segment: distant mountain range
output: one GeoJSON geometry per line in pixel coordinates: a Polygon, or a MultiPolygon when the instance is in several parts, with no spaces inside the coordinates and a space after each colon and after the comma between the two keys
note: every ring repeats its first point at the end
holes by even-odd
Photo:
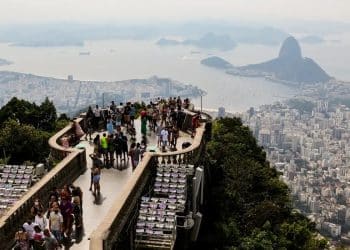
{"type": "Polygon", "coordinates": [[[7,60],[3,59],[0,58],[0,66],[7,65],[9,65],[13,63],[7,60]]]}
{"type": "Polygon", "coordinates": [[[303,43],[316,44],[320,43],[324,43],[326,41],[321,37],[313,35],[308,35],[310,36],[305,36],[299,39],[300,42],[303,43]]]}
{"type": "Polygon", "coordinates": [[[201,63],[207,66],[223,69],[229,74],[252,77],[265,77],[272,80],[282,81],[292,83],[309,83],[326,82],[332,79],[318,64],[311,59],[302,57],[301,49],[297,40],[293,37],[288,37],[283,43],[280,50],[279,55],[277,58],[257,64],[253,64],[237,67],[233,66],[230,62],[218,57],[212,57],[202,60],[201,63]]]}
{"type": "Polygon", "coordinates": [[[84,42],[88,40],[131,39],[156,39],[163,36],[176,37],[185,37],[189,42],[204,48],[209,48],[205,42],[211,37],[206,38],[202,42],[200,37],[211,32],[215,32],[216,36],[212,37],[215,44],[215,39],[223,40],[229,42],[223,47],[234,47],[236,43],[275,45],[288,36],[283,30],[272,27],[245,24],[238,22],[227,22],[219,21],[197,20],[199,21],[185,22],[146,24],[113,24],[109,23],[103,24],[90,24],[59,22],[57,23],[18,24],[16,25],[0,24],[0,42],[8,43],[17,46],[45,47],[56,46],[83,46],[84,42]],[[231,38],[235,43],[230,40],[231,38]]]}
{"type": "Polygon", "coordinates": [[[226,35],[217,35],[211,32],[210,32],[198,39],[188,39],[183,41],[179,41],[175,40],[162,38],[158,40],[157,45],[162,46],[184,45],[190,45],[195,46],[199,48],[210,49],[215,49],[224,50],[222,51],[230,50],[236,47],[237,43],[230,38],[230,36],[226,35]]]}

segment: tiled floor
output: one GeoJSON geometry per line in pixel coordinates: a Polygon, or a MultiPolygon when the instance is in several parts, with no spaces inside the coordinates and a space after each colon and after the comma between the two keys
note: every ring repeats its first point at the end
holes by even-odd
{"type": "MultiPolygon", "coordinates": [[[[90,169],[92,165],[90,157],[88,156],[93,150],[92,144],[85,140],[83,143],[86,147],[88,170],[75,181],[73,185],[80,186],[83,191],[83,213],[84,231],[83,236],[80,242],[77,242],[70,247],[70,249],[77,249],[82,250],[89,249],[89,241],[88,239],[93,230],[97,227],[109,210],[114,201],[118,196],[120,191],[132,174],[132,169],[130,163],[128,167],[121,171],[113,168],[109,169],[102,169],[101,180],[100,182],[101,186],[101,194],[97,202],[91,191],[89,191],[90,181],[90,169]]],[[[186,141],[191,142],[191,138],[186,134],[181,133],[177,145],[177,149],[181,148],[182,143],[186,141]]],[[[152,131],[148,136],[148,146],[156,146],[156,136],[152,131]]],[[[140,120],[135,121],[135,125],[137,132],[137,136],[135,137],[139,143],[141,138],[140,133],[140,120]]]]}

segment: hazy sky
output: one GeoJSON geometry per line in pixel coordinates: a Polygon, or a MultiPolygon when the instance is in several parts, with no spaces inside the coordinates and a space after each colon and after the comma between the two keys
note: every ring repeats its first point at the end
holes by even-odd
{"type": "Polygon", "coordinates": [[[208,18],[219,19],[230,19],[234,20],[241,19],[246,21],[286,19],[326,20],[350,22],[350,0],[0,0],[0,24],[15,22],[20,23],[26,22],[57,21],[102,22],[111,21],[139,22],[144,21],[170,20],[168,21],[188,20],[208,18]]]}

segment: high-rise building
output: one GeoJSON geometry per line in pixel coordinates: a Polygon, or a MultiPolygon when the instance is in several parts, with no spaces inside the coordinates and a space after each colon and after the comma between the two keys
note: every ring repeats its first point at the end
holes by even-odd
{"type": "Polygon", "coordinates": [[[222,118],[226,116],[225,109],[224,107],[219,107],[218,110],[218,118],[222,118]]]}

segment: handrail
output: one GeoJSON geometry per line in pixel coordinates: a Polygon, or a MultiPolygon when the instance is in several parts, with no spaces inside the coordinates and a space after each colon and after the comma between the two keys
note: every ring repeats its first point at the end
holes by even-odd
{"type": "Polygon", "coordinates": [[[46,184],[58,173],[64,168],[66,164],[76,157],[80,152],[80,150],[75,150],[77,151],[73,152],[66,157],[61,161],[50,171],[33,186],[29,189],[27,193],[19,200],[17,201],[15,205],[8,210],[5,215],[1,217],[0,222],[0,227],[1,227],[5,224],[7,219],[26,203],[29,200],[46,184]]]}
{"type": "MultiPolygon", "coordinates": [[[[48,142],[49,146],[53,149],[61,152],[66,153],[65,157],[52,169],[45,175],[36,183],[31,187],[29,189],[12,207],[10,207],[0,219],[0,228],[4,227],[9,219],[14,215],[22,208],[38,193],[39,193],[42,188],[49,183],[51,179],[52,179],[63,170],[66,165],[67,165],[81,153],[85,150],[70,148],[66,148],[62,146],[57,143],[58,139],[69,131],[73,128],[73,123],[72,123],[63,128],[50,138],[48,142]]],[[[82,119],[79,118],[75,120],[81,123],[82,119]]]]}
{"type": "Polygon", "coordinates": [[[121,194],[114,202],[112,206],[103,220],[93,232],[90,236],[90,250],[103,250],[103,241],[108,237],[109,233],[109,229],[112,225],[115,219],[121,211],[129,196],[136,186],[139,179],[153,157],[160,156],[170,156],[184,154],[192,151],[196,149],[200,146],[204,133],[206,124],[202,123],[199,128],[196,129],[196,133],[195,137],[191,146],[185,149],[174,152],[160,153],[149,152],[145,153],[143,158],[136,168],[131,177],[124,186],[122,190],[121,194]]]}
{"type": "MultiPolygon", "coordinates": [[[[72,129],[73,124],[71,121],[68,125],[56,133],[56,134],[49,138],[48,145],[49,143],[50,148],[60,151],[68,153],[75,151],[77,150],[74,148],[66,148],[60,145],[59,145],[57,141],[64,135],[72,129]]],[[[76,121],[79,123],[84,119],[82,118],[78,118],[74,121],[76,121]]]]}

